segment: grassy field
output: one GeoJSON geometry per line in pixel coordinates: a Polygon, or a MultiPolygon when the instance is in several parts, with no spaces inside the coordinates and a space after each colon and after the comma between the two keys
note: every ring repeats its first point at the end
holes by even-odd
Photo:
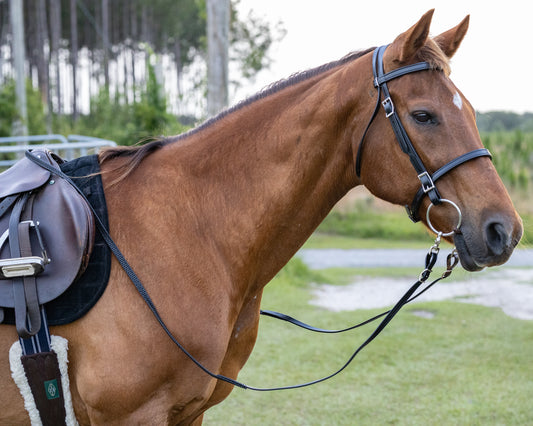
{"type": "MultiPolygon", "coordinates": [[[[347,369],[331,380],[304,389],[266,392],[235,389],[227,400],[206,412],[205,425],[257,425],[262,424],[311,425],[533,425],[533,322],[510,318],[499,309],[449,302],[433,302],[406,306],[379,337],[361,352],[347,369]],[[430,311],[435,316],[429,320],[412,314],[418,310],[430,311]]],[[[343,365],[357,347],[372,333],[377,323],[340,335],[321,335],[303,330],[270,318],[261,318],[258,342],[238,380],[255,387],[285,386],[310,381],[331,374],[343,365]]],[[[417,278],[421,270],[414,268],[309,270],[301,261],[293,259],[265,289],[262,308],[282,312],[322,328],[344,328],[376,315],[380,310],[363,310],[335,313],[308,304],[312,283],[349,284],[355,275],[417,278]]],[[[361,204],[347,211],[333,211],[303,248],[430,248],[434,238],[420,225],[412,224],[401,209],[382,211],[361,204]]],[[[524,247],[533,245],[533,215],[526,213],[524,247]]],[[[468,273],[458,267],[454,272],[454,279],[468,279],[468,273]]]]}
{"type": "MultiPolygon", "coordinates": [[[[378,247],[403,248],[407,245],[412,248],[417,247],[426,247],[428,241],[435,237],[420,223],[414,224],[407,217],[404,210],[396,206],[388,206],[386,212],[375,206],[366,206],[364,202],[356,202],[354,206],[347,211],[334,209],[326,218],[318,228],[318,232],[313,235],[308,243],[312,243],[314,248],[332,247],[339,248],[373,248],[378,247]],[[335,240],[329,240],[328,237],[335,237],[335,240]]],[[[519,212],[523,222],[524,233],[520,243],[521,247],[533,246],[533,213],[525,209],[519,212]]]]}
{"type": "MultiPolygon", "coordinates": [[[[377,238],[353,238],[348,236],[318,232],[313,234],[304,245],[303,248],[316,249],[330,248],[349,249],[372,249],[377,248],[404,249],[429,249],[433,243],[435,236],[427,234],[425,240],[388,240],[377,238]]],[[[446,241],[442,241],[442,247],[452,247],[446,241]]]]}
{"type": "MultiPolygon", "coordinates": [[[[206,425],[247,425],[270,424],[297,425],[440,425],[444,424],[493,425],[520,425],[533,424],[531,401],[533,394],[533,322],[513,319],[503,314],[501,310],[450,302],[436,302],[406,306],[380,336],[359,354],[346,370],[329,381],[304,389],[273,392],[255,392],[236,388],[227,400],[207,412],[205,419],[206,425]],[[434,318],[426,319],[414,315],[413,310],[432,311],[434,318]]],[[[246,384],[259,387],[290,385],[315,379],[330,374],[341,366],[377,325],[368,325],[361,329],[340,335],[321,335],[301,330],[270,318],[261,318],[258,341],[251,357],[238,378],[246,384]]],[[[310,281],[346,284],[356,271],[349,270],[310,271],[298,261],[291,261],[288,267],[266,287],[262,307],[283,312],[320,327],[339,328],[357,323],[380,312],[375,310],[335,313],[308,305],[310,281]]],[[[404,276],[415,271],[403,271],[404,276]]]]}

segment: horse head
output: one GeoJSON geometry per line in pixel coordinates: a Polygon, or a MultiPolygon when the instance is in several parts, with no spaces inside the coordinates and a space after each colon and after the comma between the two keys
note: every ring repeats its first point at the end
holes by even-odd
{"type": "Polygon", "coordinates": [[[368,91],[376,103],[375,115],[363,135],[354,136],[354,154],[358,168],[358,179],[375,195],[390,202],[410,206],[412,215],[455,243],[463,267],[470,271],[501,264],[507,261],[522,235],[522,223],[505,188],[490,159],[490,153],[484,149],[476,125],[474,108],[457,88],[450,78],[449,60],[456,52],[468,28],[468,16],[457,26],[434,38],[428,37],[433,10],[430,10],[411,28],[397,37],[392,44],[376,52],[373,59],[374,77],[374,88],[368,91]],[[407,141],[402,141],[402,132],[407,136],[407,141]],[[380,112],[382,102],[386,113],[380,112]],[[442,204],[441,199],[452,201],[442,204]]]}

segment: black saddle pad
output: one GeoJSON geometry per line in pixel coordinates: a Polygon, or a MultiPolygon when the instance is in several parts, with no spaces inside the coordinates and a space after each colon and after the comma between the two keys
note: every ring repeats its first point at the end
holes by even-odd
{"type": "MultiPolygon", "coordinates": [[[[111,253],[100,233],[96,229],[94,245],[88,266],[82,276],[61,295],[57,298],[45,304],[48,324],[52,326],[68,324],[82,317],[96,304],[106,288],[109,277],[111,265],[111,253]]],[[[81,189],[107,229],[109,229],[106,204],[101,180],[99,163],[96,155],[80,158],[61,164],[61,171],[74,178],[74,183],[81,189]]],[[[15,324],[13,309],[5,309],[5,315],[4,324],[15,324]]]]}

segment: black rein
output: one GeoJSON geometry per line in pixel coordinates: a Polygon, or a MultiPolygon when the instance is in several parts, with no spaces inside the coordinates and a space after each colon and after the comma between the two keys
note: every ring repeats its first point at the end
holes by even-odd
{"type": "MultiPolygon", "coordinates": [[[[178,348],[199,368],[214,379],[221,380],[243,389],[248,389],[256,391],[269,391],[301,388],[322,382],[335,376],[345,369],[362,349],[377,337],[403,306],[418,297],[436,283],[450,275],[458,260],[455,250],[447,257],[447,270],[438,278],[416,293],[419,289],[428,279],[437,259],[439,249],[440,233],[437,238],[436,243],[427,254],[425,268],[418,279],[406,292],[393,308],[362,323],[343,330],[326,330],[310,326],[289,316],[271,311],[260,311],[264,315],[284,320],[312,331],[327,333],[337,333],[354,329],[383,317],[385,317],[374,331],[354,352],[345,364],[335,372],[325,377],[305,383],[296,385],[270,388],[260,388],[249,386],[228,377],[212,372],[193,357],[173,335],[164,322],[144,286],[112,239],[104,225],[84,195],[66,174],[54,168],[27,151],[25,156],[46,170],[70,183],[87,202],[94,214],[97,228],[108,246],[165,332],[178,348]]],[[[400,68],[386,74],[383,71],[383,55],[386,45],[375,50],[373,58],[373,66],[375,86],[378,90],[378,102],[371,119],[365,131],[357,153],[356,166],[357,175],[360,176],[361,168],[361,159],[364,137],[378,110],[382,90],[386,98],[382,104],[391,123],[402,150],[408,154],[419,176],[422,186],[414,201],[420,203],[424,195],[428,194],[433,204],[438,204],[441,199],[433,182],[455,167],[469,160],[482,156],[491,156],[487,149],[476,150],[460,156],[431,175],[427,171],[415,150],[394,110],[394,106],[387,87],[386,82],[406,74],[430,69],[429,63],[424,62],[400,68]]]]}

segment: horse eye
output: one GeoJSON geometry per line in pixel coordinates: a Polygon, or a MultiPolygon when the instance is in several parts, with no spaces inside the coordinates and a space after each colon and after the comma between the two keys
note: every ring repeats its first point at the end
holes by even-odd
{"type": "Polygon", "coordinates": [[[429,113],[425,111],[417,111],[413,113],[412,112],[412,116],[417,123],[422,124],[429,124],[434,122],[434,120],[433,116],[429,113]]]}

